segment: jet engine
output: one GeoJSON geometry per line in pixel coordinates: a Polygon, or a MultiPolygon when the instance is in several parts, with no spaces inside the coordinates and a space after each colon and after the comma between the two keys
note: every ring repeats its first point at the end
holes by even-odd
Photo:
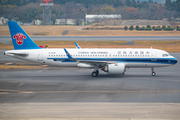
{"type": "Polygon", "coordinates": [[[125,64],[121,63],[117,63],[119,64],[110,64],[101,69],[102,70],[105,72],[108,72],[110,74],[124,74],[125,70],[125,64]]]}

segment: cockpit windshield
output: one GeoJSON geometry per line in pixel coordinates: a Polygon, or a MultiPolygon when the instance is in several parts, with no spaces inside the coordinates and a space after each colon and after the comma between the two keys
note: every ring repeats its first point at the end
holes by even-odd
{"type": "Polygon", "coordinates": [[[170,54],[164,54],[161,56],[166,57],[170,56],[170,54]]]}

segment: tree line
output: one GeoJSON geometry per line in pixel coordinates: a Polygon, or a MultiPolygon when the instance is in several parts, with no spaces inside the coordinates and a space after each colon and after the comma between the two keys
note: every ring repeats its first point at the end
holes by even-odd
{"type": "MultiPolygon", "coordinates": [[[[144,1],[136,0],[138,1],[132,0],[54,0],[54,6],[52,6],[52,18],[55,23],[55,19],[84,19],[86,13],[87,14],[121,14],[123,20],[124,19],[141,19],[158,20],[162,20],[163,18],[180,17],[180,10],[179,12],[180,6],[180,0],[175,1],[171,3],[171,0],[166,0],[165,6],[162,5],[152,1],[153,0],[148,0],[148,2],[144,1]]],[[[42,19],[42,13],[43,9],[39,6],[40,2],[40,0],[0,0],[0,17],[2,16],[9,19],[9,20],[13,19],[18,21],[19,19],[23,22],[30,22],[35,19],[42,19]]]]}
{"type": "MultiPolygon", "coordinates": [[[[148,0],[148,2],[141,0],[142,1],[138,0],[54,0],[54,3],[57,4],[65,4],[69,2],[79,3],[84,5],[87,8],[92,5],[104,5],[102,4],[113,5],[115,7],[123,6],[127,6],[136,8],[140,8],[147,7],[149,2],[150,3],[157,4],[156,0],[155,1],[154,3],[153,0],[148,0]]],[[[3,5],[14,5],[19,6],[26,5],[30,3],[40,3],[40,0],[0,0],[0,4],[3,5]]],[[[166,9],[172,11],[174,10],[180,12],[180,0],[173,1],[173,2],[170,0],[166,0],[165,5],[166,9]]]]}
{"type": "Polygon", "coordinates": [[[12,5],[19,6],[26,5],[30,3],[38,3],[41,1],[35,0],[0,0],[0,4],[3,5],[12,5]]]}
{"type": "MultiPolygon", "coordinates": [[[[153,3],[157,4],[157,2],[153,2],[152,0],[147,1],[149,2],[143,1],[140,2],[140,0],[134,1],[136,0],[54,0],[54,4],[65,4],[71,2],[78,3],[82,4],[87,8],[92,5],[104,5],[102,4],[113,5],[114,7],[123,6],[130,6],[142,8],[145,4],[149,3],[153,3]]],[[[25,5],[31,3],[40,3],[40,0],[1,0],[0,3],[2,5],[13,5],[20,6],[25,5]]]]}
{"type": "Polygon", "coordinates": [[[173,1],[173,2],[170,0],[166,0],[165,5],[166,9],[172,11],[174,10],[180,12],[180,0],[173,1]]]}

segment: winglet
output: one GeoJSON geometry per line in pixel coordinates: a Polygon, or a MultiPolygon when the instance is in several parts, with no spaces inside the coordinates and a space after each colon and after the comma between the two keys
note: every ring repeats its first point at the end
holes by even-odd
{"type": "Polygon", "coordinates": [[[76,47],[77,49],[81,49],[81,47],[75,42],[76,47]]]}
{"type": "Polygon", "coordinates": [[[64,47],[64,50],[68,58],[68,59],[73,60],[75,60],[69,53],[64,47]]]}

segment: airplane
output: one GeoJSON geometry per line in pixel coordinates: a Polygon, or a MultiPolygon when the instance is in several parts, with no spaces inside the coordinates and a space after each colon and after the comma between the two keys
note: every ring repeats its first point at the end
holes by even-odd
{"type": "Polygon", "coordinates": [[[48,49],[42,48],[36,45],[33,41],[23,29],[14,21],[9,21],[8,24],[13,44],[15,50],[11,50],[5,51],[4,55],[10,56],[16,58],[33,62],[35,62],[49,65],[53,65],[61,67],[61,66],[72,67],[76,66],[77,67],[90,69],[94,69],[92,73],[92,77],[97,77],[99,73],[99,69],[110,74],[119,74],[123,75],[125,72],[126,68],[151,68],[152,70],[152,76],[156,76],[156,74],[154,70],[155,67],[168,67],[166,66],[174,65],[178,62],[176,58],[172,56],[167,52],[162,50],[156,49],[133,49],[129,48],[125,49],[110,49],[106,48],[102,49],[87,49],[89,48],[83,49],[85,48],[77,49],[70,48],[48,49]]]}

